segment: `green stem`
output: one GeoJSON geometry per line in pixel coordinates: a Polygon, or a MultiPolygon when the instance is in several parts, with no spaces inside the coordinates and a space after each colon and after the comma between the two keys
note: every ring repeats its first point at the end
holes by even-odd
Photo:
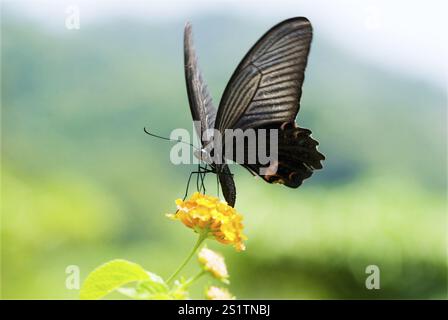
{"type": "Polygon", "coordinates": [[[182,288],[185,288],[189,286],[203,275],[207,272],[204,270],[202,270],[194,276],[187,280],[182,286],[182,288]]]}
{"type": "Polygon", "coordinates": [[[204,232],[200,234],[199,233],[199,237],[195,245],[190,253],[187,257],[172,275],[168,278],[167,283],[168,284],[178,275],[185,266],[191,259],[204,240],[207,238],[207,232],[204,232]]]}

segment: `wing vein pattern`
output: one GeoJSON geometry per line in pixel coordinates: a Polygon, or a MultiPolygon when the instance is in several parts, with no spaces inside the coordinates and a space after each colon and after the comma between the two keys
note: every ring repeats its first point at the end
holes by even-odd
{"type": "Polygon", "coordinates": [[[290,122],[294,120],[299,110],[299,103],[306,64],[312,38],[312,28],[310,22],[305,18],[299,17],[284,21],[270,29],[250,50],[238,66],[224,91],[216,117],[215,128],[222,132],[226,129],[240,128],[242,129],[255,128],[274,123],[290,122]]]}
{"type": "Polygon", "coordinates": [[[202,133],[209,128],[214,128],[214,125],[217,111],[213,104],[211,96],[198,65],[197,58],[193,44],[191,24],[187,23],[185,27],[184,36],[184,59],[185,75],[187,91],[191,113],[194,121],[200,121],[200,128],[196,128],[198,135],[201,139],[203,147],[209,140],[203,141],[202,133]]]}

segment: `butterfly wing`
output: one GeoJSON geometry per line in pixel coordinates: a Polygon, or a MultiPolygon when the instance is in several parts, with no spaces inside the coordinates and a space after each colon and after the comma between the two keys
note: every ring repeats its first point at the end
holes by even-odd
{"type": "Polygon", "coordinates": [[[184,31],[184,59],[185,75],[188,98],[191,112],[193,120],[199,122],[201,125],[196,127],[197,132],[203,146],[208,142],[207,138],[203,137],[203,133],[210,128],[214,128],[214,126],[216,115],[216,109],[214,106],[209,92],[197,63],[197,57],[194,49],[192,35],[192,28],[190,23],[187,23],[184,31]]]}
{"type": "MultiPolygon", "coordinates": [[[[194,49],[192,35],[192,26],[187,22],[184,32],[184,55],[185,77],[190,108],[193,120],[199,122],[200,126],[196,128],[198,135],[201,139],[202,146],[206,146],[210,139],[203,135],[206,129],[214,128],[216,113],[216,109],[212,102],[211,96],[201,74],[197,61],[197,57],[194,49]]],[[[224,197],[229,205],[234,206],[236,199],[236,190],[234,180],[229,168],[225,163],[218,166],[214,166],[218,176],[222,189],[224,197]]]]}
{"type": "MultiPolygon", "coordinates": [[[[214,127],[224,134],[225,129],[279,129],[279,147],[278,160],[272,174],[260,175],[268,182],[279,182],[291,187],[298,187],[304,179],[310,176],[313,170],[321,168],[320,160],[324,160],[324,156],[317,151],[316,147],[318,143],[310,137],[311,131],[297,127],[294,122],[298,111],[305,71],[312,38],[312,29],[311,24],[306,18],[296,17],[284,21],[276,25],[263,35],[260,39],[249,51],[237,67],[226,87],[220,103],[214,127]]],[[[259,174],[260,164],[247,165],[243,163],[245,167],[255,174],[259,174]]]]}

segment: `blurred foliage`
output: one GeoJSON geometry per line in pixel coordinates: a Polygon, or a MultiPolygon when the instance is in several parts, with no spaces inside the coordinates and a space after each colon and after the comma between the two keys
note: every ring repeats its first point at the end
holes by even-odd
{"type": "MultiPolygon", "coordinates": [[[[83,27],[78,31],[39,29],[35,24],[3,7],[2,19],[2,297],[7,298],[78,298],[78,291],[65,289],[65,270],[68,265],[79,265],[82,279],[99,264],[117,257],[134,261],[163,276],[177,264],[195,241],[190,232],[165,218],[163,214],[174,210],[174,199],[182,196],[191,166],[174,166],[169,161],[170,144],[143,135],[143,127],[148,126],[164,136],[177,127],[191,128],[191,122],[184,85],[182,50],[183,22],[155,25],[121,19],[83,27]]],[[[299,189],[294,190],[253,180],[249,173],[234,166],[238,192],[237,209],[244,214],[248,237],[247,251],[239,254],[215,244],[210,246],[225,253],[231,276],[231,291],[240,298],[445,298],[447,281],[445,189],[446,185],[446,116],[444,91],[433,85],[364,63],[360,58],[347,55],[334,39],[323,38],[317,30],[311,53],[298,122],[303,127],[311,128],[327,158],[322,171],[317,173],[299,189]],[[381,270],[381,290],[365,290],[366,265],[377,264],[381,270]]],[[[272,21],[254,23],[222,16],[192,18],[200,62],[216,102],[240,58],[272,21]]],[[[216,193],[214,178],[209,177],[208,190],[216,193]]]]}

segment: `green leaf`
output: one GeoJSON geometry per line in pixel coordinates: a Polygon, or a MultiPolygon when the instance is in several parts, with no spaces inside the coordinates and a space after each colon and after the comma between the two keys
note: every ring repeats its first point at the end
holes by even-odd
{"type": "Polygon", "coordinates": [[[144,290],[152,294],[165,293],[169,291],[169,287],[168,286],[161,277],[153,273],[149,272],[148,271],[149,279],[150,280],[147,280],[140,282],[138,286],[144,290]]]}
{"type": "Polygon", "coordinates": [[[131,282],[138,281],[153,281],[159,284],[164,281],[161,278],[144,270],[140,265],[124,260],[116,259],[118,260],[113,260],[102,265],[89,274],[82,287],[80,293],[80,298],[84,300],[99,299],[105,296],[120,287],[131,282]]]}
{"type": "Polygon", "coordinates": [[[138,287],[126,287],[118,288],[117,291],[122,294],[130,298],[140,300],[173,300],[173,298],[168,292],[164,293],[156,293],[154,294],[147,291],[137,286],[138,287]]]}
{"type": "Polygon", "coordinates": [[[143,299],[160,300],[173,299],[169,293],[169,289],[168,285],[164,282],[162,278],[154,273],[148,272],[149,278],[150,279],[139,282],[135,287],[127,287],[119,288],[117,291],[131,298],[136,299],[143,299]]]}

